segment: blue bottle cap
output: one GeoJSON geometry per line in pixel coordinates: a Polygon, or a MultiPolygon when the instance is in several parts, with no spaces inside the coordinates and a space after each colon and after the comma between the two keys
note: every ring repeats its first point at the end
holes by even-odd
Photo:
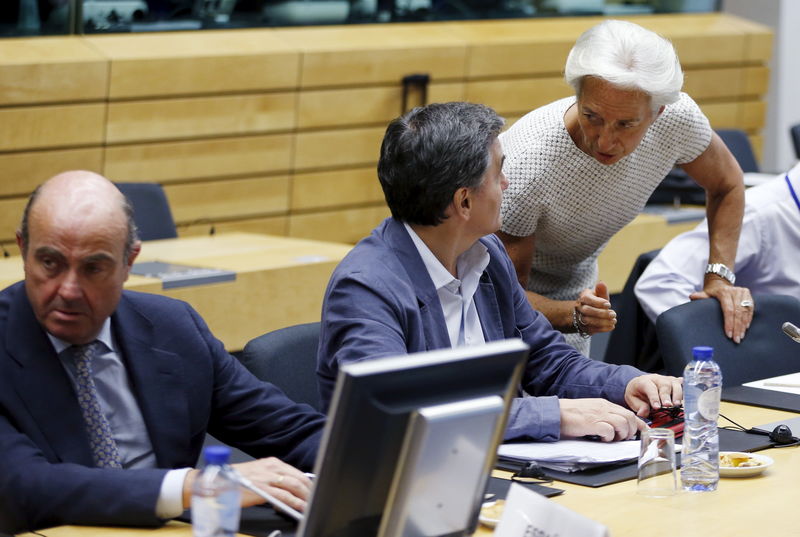
{"type": "Polygon", "coordinates": [[[711,360],[713,357],[713,348],[708,346],[697,346],[693,348],[692,352],[695,360],[711,360]]]}
{"type": "Polygon", "coordinates": [[[204,449],[204,456],[206,464],[222,465],[227,463],[231,453],[231,449],[226,446],[209,446],[204,449]]]}

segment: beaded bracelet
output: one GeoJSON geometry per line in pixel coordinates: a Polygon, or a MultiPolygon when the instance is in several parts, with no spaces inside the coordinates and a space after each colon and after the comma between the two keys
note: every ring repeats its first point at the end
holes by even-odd
{"type": "Polygon", "coordinates": [[[587,326],[583,323],[581,313],[576,306],[573,310],[572,321],[575,332],[579,334],[582,338],[586,339],[590,338],[591,335],[583,329],[587,326]]]}

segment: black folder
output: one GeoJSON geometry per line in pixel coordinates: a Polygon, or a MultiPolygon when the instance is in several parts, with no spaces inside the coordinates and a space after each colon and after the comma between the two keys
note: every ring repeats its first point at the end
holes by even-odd
{"type": "Polygon", "coordinates": [[[732,402],[787,411],[800,412],[800,395],[773,390],[768,390],[744,386],[735,386],[722,389],[722,400],[732,402]]]}
{"type": "MultiPolygon", "coordinates": [[[[566,472],[544,469],[544,473],[550,478],[559,481],[591,487],[599,487],[637,478],[638,472],[637,460],[626,462],[599,466],[582,471],[566,472]]],[[[772,443],[767,436],[752,434],[733,430],[719,429],[719,451],[753,452],[771,447],[772,443]]],[[[498,460],[496,467],[514,472],[520,469],[521,463],[498,460]]],[[[676,466],[680,468],[680,454],[676,454],[676,466]]],[[[680,438],[675,441],[680,444],[680,438]]]]}

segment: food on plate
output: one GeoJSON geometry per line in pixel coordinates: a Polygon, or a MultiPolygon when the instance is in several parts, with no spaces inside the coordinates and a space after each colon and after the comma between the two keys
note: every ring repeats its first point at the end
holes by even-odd
{"type": "Polygon", "coordinates": [[[728,453],[720,455],[720,466],[723,467],[733,468],[754,467],[763,466],[762,462],[745,453],[728,453]]]}
{"type": "Polygon", "coordinates": [[[484,504],[480,512],[481,518],[492,520],[499,520],[502,514],[505,502],[506,501],[501,499],[496,501],[484,504]]]}

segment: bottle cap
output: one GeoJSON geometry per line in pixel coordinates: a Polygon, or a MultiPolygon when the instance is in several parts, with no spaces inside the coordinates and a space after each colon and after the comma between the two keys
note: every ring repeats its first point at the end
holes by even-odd
{"type": "Polygon", "coordinates": [[[231,449],[226,446],[209,446],[204,449],[204,456],[206,464],[222,465],[227,463],[231,453],[231,449]]]}
{"type": "Polygon", "coordinates": [[[693,348],[692,352],[695,360],[711,360],[713,357],[713,348],[708,346],[697,346],[693,348]]]}

